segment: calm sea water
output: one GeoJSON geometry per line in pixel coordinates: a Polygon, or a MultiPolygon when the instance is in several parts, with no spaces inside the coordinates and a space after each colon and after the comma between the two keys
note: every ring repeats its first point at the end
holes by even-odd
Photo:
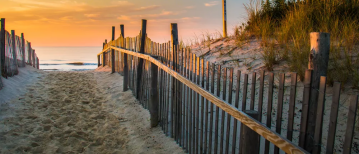
{"type": "Polygon", "coordinates": [[[40,60],[40,69],[50,71],[79,71],[92,70],[97,68],[97,54],[101,52],[102,48],[103,47],[34,47],[35,50],[40,60]],[[72,63],[79,63],[77,62],[83,63],[83,65],[79,65],[71,64],[72,63]]]}

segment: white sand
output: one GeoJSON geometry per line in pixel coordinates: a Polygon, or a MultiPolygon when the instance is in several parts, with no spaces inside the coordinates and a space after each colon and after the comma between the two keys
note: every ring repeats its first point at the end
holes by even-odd
{"type": "Polygon", "coordinates": [[[0,105],[4,102],[8,101],[21,95],[25,93],[27,85],[37,82],[37,81],[42,75],[40,70],[36,69],[35,68],[28,65],[25,65],[27,66],[23,68],[19,68],[19,74],[15,76],[11,77],[5,78],[1,76],[2,81],[4,85],[3,89],[1,90],[0,91],[0,105]]]}
{"type": "MultiPolygon", "coordinates": [[[[3,103],[0,107],[0,153],[114,153],[184,153],[183,149],[176,144],[174,140],[165,136],[159,127],[154,128],[150,128],[149,112],[141,107],[137,100],[133,97],[131,91],[122,92],[122,78],[118,73],[112,74],[109,72],[110,68],[101,68],[97,71],[77,72],[45,72],[39,71],[37,75],[39,79],[36,83],[32,82],[25,86],[24,94],[5,100],[1,97],[3,103]]],[[[3,91],[0,91],[2,96],[7,94],[3,91]]]]}

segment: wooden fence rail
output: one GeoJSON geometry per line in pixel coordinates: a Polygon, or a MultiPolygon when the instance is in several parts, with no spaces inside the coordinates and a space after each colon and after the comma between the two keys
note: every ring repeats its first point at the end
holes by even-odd
{"type": "MultiPolygon", "coordinates": [[[[284,99],[286,88],[285,84],[286,74],[280,74],[278,86],[275,82],[274,73],[259,71],[259,81],[257,81],[257,73],[245,74],[238,71],[234,74],[234,69],[213,64],[191,53],[190,49],[181,47],[176,44],[176,24],[171,24],[172,41],[160,44],[152,41],[146,34],[146,23],[144,19],[141,32],[135,37],[125,37],[122,24],[120,38],[104,43],[102,52],[97,55],[100,66],[110,66],[117,72],[125,76],[123,91],[130,89],[145,109],[149,109],[151,116],[151,126],[160,125],[165,134],[171,137],[189,153],[244,153],[253,152],[253,147],[255,153],[279,153],[281,149],[286,153],[320,153],[325,150],[328,154],[334,151],[334,147],[340,94],[340,83],[334,83],[329,132],[322,132],[323,124],[323,113],[325,102],[325,94],[326,80],[323,76],[318,89],[314,89],[311,85],[312,73],[311,69],[306,71],[303,91],[302,112],[295,112],[298,106],[297,99],[297,73],[290,73],[290,80],[288,111],[284,111],[284,99]],[[315,133],[311,137],[306,133],[309,113],[309,108],[311,97],[311,90],[319,91],[315,133]],[[313,138],[314,147],[313,151],[306,151],[304,144],[308,136],[313,138]],[[299,129],[295,129],[295,117],[299,113],[301,116],[299,129]],[[288,118],[285,130],[282,125],[284,115],[288,118]],[[250,129],[262,136],[253,138],[250,129]],[[323,144],[322,138],[323,134],[327,135],[327,144],[323,144]],[[299,131],[299,135],[294,135],[295,131],[299,131]],[[266,140],[262,146],[260,140],[266,140]]],[[[358,96],[352,96],[344,141],[344,153],[351,153],[352,149],[354,129],[358,96]]]]}

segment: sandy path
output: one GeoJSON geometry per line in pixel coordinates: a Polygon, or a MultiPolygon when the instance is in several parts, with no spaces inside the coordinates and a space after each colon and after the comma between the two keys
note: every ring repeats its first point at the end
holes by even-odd
{"type": "Polygon", "coordinates": [[[111,74],[106,71],[102,72],[93,72],[48,72],[43,75],[36,84],[29,86],[26,94],[9,102],[2,104],[0,108],[0,153],[113,153],[183,153],[183,150],[174,141],[163,134],[159,127],[151,129],[149,123],[149,112],[141,107],[132,95],[130,91],[126,92],[122,92],[121,76],[117,74],[111,74]]]}

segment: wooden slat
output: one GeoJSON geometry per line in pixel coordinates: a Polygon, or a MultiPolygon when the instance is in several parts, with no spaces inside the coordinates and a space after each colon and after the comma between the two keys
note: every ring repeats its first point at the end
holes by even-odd
{"type": "Polygon", "coordinates": [[[320,82],[319,90],[318,103],[316,119],[316,124],[314,136],[314,143],[315,145],[312,153],[315,154],[320,154],[321,148],[320,143],[321,145],[322,131],[323,119],[325,103],[326,82],[326,77],[322,76],[321,75],[320,82]]]}
{"type": "MultiPolygon", "coordinates": [[[[194,119],[193,110],[193,91],[194,90],[190,89],[190,138],[189,136],[190,141],[189,145],[190,145],[189,153],[193,153],[193,148],[194,150],[193,144],[194,144],[193,140],[194,138],[193,139],[194,132],[193,134],[194,129],[193,128],[194,122],[193,117],[194,119]]],[[[194,82],[193,81],[193,76],[194,73],[193,69],[194,71],[193,67],[194,69],[193,60],[193,55],[194,54],[190,53],[190,81],[194,82]]]]}
{"type": "MultiPolygon", "coordinates": [[[[241,72],[239,69],[237,72],[236,92],[235,99],[235,108],[238,109],[239,105],[239,100],[240,86],[240,82],[241,72]]],[[[234,119],[234,123],[233,126],[234,124],[233,132],[232,149],[232,154],[235,154],[236,147],[237,135],[237,130],[238,120],[234,119]]]]}
{"type": "Polygon", "coordinates": [[[347,127],[345,135],[345,139],[343,149],[343,154],[349,154],[351,153],[352,145],[353,138],[354,134],[355,123],[357,114],[358,100],[358,95],[353,95],[352,97],[351,95],[351,100],[348,113],[347,127]]]}
{"type": "MultiPolygon", "coordinates": [[[[186,149],[188,148],[187,139],[187,121],[188,113],[187,115],[188,108],[187,110],[188,105],[187,102],[187,98],[188,96],[186,92],[187,92],[187,87],[184,85],[182,85],[183,91],[183,100],[182,98],[183,106],[182,110],[183,112],[183,129],[182,127],[183,133],[182,131],[183,135],[183,148],[186,149]]],[[[186,74],[187,67],[186,50],[184,49],[182,49],[182,63],[183,65],[182,70],[182,74],[185,78],[186,74]]]]}
{"type": "Polygon", "coordinates": [[[287,139],[291,141],[292,140],[293,132],[294,118],[295,106],[296,96],[297,78],[297,73],[291,73],[291,85],[290,94],[289,107],[288,122],[287,129],[288,127],[287,135],[287,139]]]}
{"type": "MultiPolygon", "coordinates": [[[[177,80],[177,95],[178,99],[177,103],[178,107],[178,136],[179,144],[182,148],[182,114],[182,84],[181,82],[177,80]]],[[[177,69],[180,74],[183,75],[181,71],[181,67],[183,66],[181,63],[181,49],[180,51],[178,44],[177,47],[177,69]]]]}
{"type": "MultiPolygon", "coordinates": [[[[209,132],[209,146],[208,144],[209,149],[208,153],[211,154],[212,152],[212,147],[213,143],[212,139],[213,133],[213,120],[214,116],[213,114],[214,108],[214,104],[212,103],[210,103],[210,124],[209,129],[210,127],[209,132]]],[[[214,94],[214,86],[215,70],[215,64],[212,63],[212,66],[210,70],[211,72],[211,92],[213,96],[214,94]]]]}
{"type": "MultiPolygon", "coordinates": [[[[165,123],[166,125],[165,118],[165,110],[166,112],[165,107],[165,84],[162,83],[166,83],[165,77],[165,73],[161,68],[161,77],[162,77],[161,81],[162,85],[161,88],[162,94],[161,92],[162,113],[161,118],[162,116],[162,129],[165,133],[165,123]]],[[[161,50],[160,48],[161,56],[161,61],[164,65],[165,64],[164,57],[163,43],[162,45],[161,43],[161,50]]],[[[135,43],[134,45],[136,45],[135,43]]]]}
{"type": "MultiPolygon", "coordinates": [[[[176,116],[177,114],[176,123],[176,135],[178,144],[181,146],[181,139],[180,135],[181,129],[181,109],[180,111],[181,103],[181,91],[180,82],[178,80],[174,80],[176,81],[176,87],[175,91],[176,95],[175,97],[177,97],[176,102],[176,116]]],[[[176,61],[175,63],[177,72],[181,74],[180,70],[179,61],[179,50],[178,45],[175,46],[176,54],[176,61]]]]}
{"type": "MultiPolygon", "coordinates": [[[[159,94],[160,111],[159,109],[160,124],[163,131],[163,109],[162,111],[163,107],[163,103],[162,105],[163,101],[162,98],[163,90],[162,88],[163,84],[162,69],[159,69],[159,87],[157,88],[161,89],[159,91],[160,96],[159,94]]],[[[158,57],[162,64],[162,60],[160,55],[159,57],[158,57]]],[[[130,85],[130,90],[131,88],[131,83],[130,85]]],[[[131,71],[131,68],[130,69],[131,71]]]]}
{"type": "MultiPolygon", "coordinates": [[[[182,144],[185,149],[185,133],[186,135],[185,131],[186,127],[185,126],[186,123],[185,122],[186,117],[185,113],[186,109],[185,107],[186,103],[185,105],[186,97],[185,88],[184,84],[181,83],[181,90],[182,96],[179,96],[183,98],[181,100],[182,106],[181,105],[182,117],[182,135],[181,133],[182,139],[182,144]]],[[[181,73],[184,77],[185,75],[185,68],[186,64],[185,60],[184,56],[185,57],[184,49],[182,47],[181,52],[181,73]]]]}
{"type": "MultiPolygon", "coordinates": [[[[207,153],[207,147],[210,147],[211,149],[211,146],[207,146],[207,143],[212,143],[207,141],[208,137],[207,139],[208,133],[208,129],[210,126],[210,121],[209,123],[208,118],[209,110],[208,112],[209,107],[209,103],[207,99],[205,99],[205,112],[204,110],[205,116],[205,121],[204,126],[205,124],[204,131],[204,143],[203,150],[204,148],[204,153],[207,153]]],[[[210,90],[209,85],[209,80],[210,82],[209,78],[210,64],[207,60],[206,65],[206,84],[205,88],[208,92],[210,90]]],[[[211,133],[210,131],[209,133],[211,133]]]]}
{"type": "MultiPolygon", "coordinates": [[[[282,118],[283,106],[284,90],[285,75],[283,72],[281,75],[280,73],[279,89],[278,96],[277,113],[276,128],[276,132],[279,134],[281,134],[282,118]]],[[[274,154],[279,154],[279,149],[280,148],[276,147],[274,149],[274,154]]]]}
{"type": "MultiPolygon", "coordinates": [[[[172,129],[171,133],[171,137],[176,139],[175,140],[177,141],[176,130],[177,115],[176,114],[176,103],[177,99],[174,99],[176,95],[176,90],[175,86],[176,80],[172,75],[171,77],[171,111],[172,111],[171,118],[171,129],[172,129]]],[[[170,48],[170,52],[169,52],[171,56],[170,57],[170,63],[172,70],[175,70],[176,72],[176,59],[175,61],[176,54],[176,50],[173,48],[172,47],[171,49],[172,45],[171,43],[170,48]]]]}
{"type": "MultiPolygon", "coordinates": [[[[224,136],[225,120],[225,116],[226,114],[224,110],[220,110],[222,111],[221,114],[221,133],[220,137],[221,135],[220,144],[220,153],[223,153],[224,136]]],[[[227,69],[225,66],[223,74],[223,79],[222,83],[223,89],[222,98],[225,102],[227,99],[227,91],[226,93],[227,87],[227,69]]]]}
{"type": "MultiPolygon", "coordinates": [[[[177,80],[177,96],[178,100],[177,104],[178,108],[178,136],[179,144],[181,147],[183,146],[182,141],[182,109],[181,110],[182,104],[182,86],[181,82],[177,80]]],[[[180,74],[183,75],[181,71],[181,67],[183,66],[181,63],[181,49],[180,51],[178,44],[176,48],[177,50],[177,69],[180,74]]]]}
{"type": "MultiPolygon", "coordinates": [[[[246,154],[259,154],[260,147],[259,144],[260,143],[259,136],[258,134],[244,125],[240,132],[241,140],[242,144],[240,148],[239,147],[240,151],[239,153],[246,154]]],[[[249,116],[255,119],[258,119],[258,115],[259,116],[257,111],[250,110],[246,110],[245,113],[249,116]]]]}
{"type": "MultiPolygon", "coordinates": [[[[166,135],[170,135],[167,133],[171,133],[169,131],[169,122],[170,120],[168,116],[169,116],[170,112],[170,96],[169,98],[170,90],[170,77],[168,73],[166,73],[166,83],[167,81],[166,86],[166,135]]],[[[170,67],[169,58],[169,50],[168,45],[166,42],[165,47],[166,61],[167,67],[170,67]]]]}
{"type": "Polygon", "coordinates": [[[255,88],[256,84],[256,72],[254,72],[252,73],[252,77],[251,92],[251,99],[250,106],[250,110],[254,110],[255,100],[255,92],[256,86],[255,88]]]}
{"type": "Polygon", "coordinates": [[[308,117],[309,109],[310,94],[311,88],[312,71],[310,70],[306,70],[305,74],[304,87],[303,98],[302,111],[301,122],[299,140],[299,146],[304,148],[307,135],[306,133],[308,117]]]}
{"type": "MultiPolygon", "coordinates": [[[[161,83],[160,81],[161,87],[160,85],[161,90],[160,94],[161,92],[160,102],[161,100],[160,104],[161,102],[161,116],[162,130],[164,130],[164,110],[165,112],[164,107],[164,84],[163,84],[165,80],[164,79],[164,72],[161,68],[160,71],[160,72],[161,80],[160,78],[161,83]]],[[[162,49],[162,45],[160,45],[160,55],[161,63],[165,64],[164,63],[163,57],[164,57],[162,49]]]]}
{"type": "MultiPolygon", "coordinates": [[[[186,127],[187,132],[186,145],[187,145],[186,152],[189,152],[190,148],[191,141],[190,138],[191,134],[190,127],[191,119],[190,121],[191,114],[190,110],[189,110],[191,106],[190,101],[191,97],[190,95],[191,91],[189,87],[187,86],[186,85],[187,95],[187,104],[186,102],[187,108],[186,106],[187,114],[187,119],[186,117],[187,122],[185,123],[187,123],[186,127]]],[[[186,49],[186,78],[189,79],[190,69],[191,65],[190,67],[190,54],[188,49],[186,49]]]]}
{"type": "MultiPolygon", "coordinates": [[[[150,120],[151,126],[152,128],[157,126],[159,121],[158,113],[159,111],[159,96],[158,91],[159,91],[157,87],[158,83],[158,77],[157,79],[158,71],[158,66],[152,63],[151,64],[150,68],[151,76],[151,88],[150,93],[151,91],[150,98],[150,102],[149,109],[151,117],[150,120]]],[[[156,59],[158,58],[156,57],[155,57],[156,59]]]]}
{"type": "Polygon", "coordinates": [[[334,148],[336,129],[338,113],[339,106],[341,85],[339,82],[335,82],[333,88],[333,95],[331,108],[330,115],[329,129],[328,133],[327,144],[326,153],[329,154],[335,153],[334,152],[334,148]]]}
{"type": "MultiPolygon", "coordinates": [[[[203,153],[203,137],[205,129],[204,128],[204,118],[205,114],[204,109],[204,98],[205,97],[201,96],[201,109],[200,114],[201,112],[200,128],[201,129],[200,132],[200,147],[199,152],[202,153],[203,153]]],[[[201,82],[200,80],[201,86],[204,90],[205,89],[204,84],[204,60],[202,59],[200,60],[201,68],[201,72],[200,70],[201,76],[201,82]]]]}
{"type": "MultiPolygon", "coordinates": [[[[214,153],[217,153],[218,149],[218,144],[220,141],[218,139],[218,126],[219,112],[219,108],[220,107],[216,106],[215,117],[215,132],[214,149],[214,153]]],[[[216,85],[217,91],[217,97],[220,97],[220,87],[221,71],[221,65],[218,65],[217,72],[217,87],[216,85]]]]}
{"type": "Polygon", "coordinates": [[[287,153],[308,153],[301,148],[295,145],[260,123],[252,118],[247,116],[244,112],[240,111],[229,105],[219,98],[211,94],[202,88],[197,86],[196,84],[188,80],[181,75],[162,64],[157,60],[148,55],[137,53],[122,49],[110,46],[110,48],[132,55],[136,56],[140,58],[148,60],[155,64],[160,68],[164,70],[169,74],[188,86],[193,90],[198,93],[199,93],[214,104],[222,109],[238,120],[242,123],[262,136],[287,153]]]}
{"type": "MultiPolygon", "coordinates": [[[[230,130],[231,117],[227,112],[227,116],[226,131],[226,142],[225,153],[228,154],[229,152],[229,146],[230,142],[229,144],[230,130]]],[[[232,100],[233,78],[233,68],[230,68],[230,72],[228,90],[228,103],[232,105],[232,100]]],[[[232,146],[236,146],[234,145],[236,144],[232,145],[232,146]]]]}
{"type": "Polygon", "coordinates": [[[246,102],[247,94],[248,80],[248,74],[244,74],[244,79],[243,90],[242,94],[243,92],[242,101],[242,111],[245,111],[246,109],[246,102]]]}
{"type": "Polygon", "coordinates": [[[264,84],[265,72],[263,69],[260,73],[260,83],[258,99],[258,115],[259,113],[258,121],[261,122],[262,120],[262,110],[263,102],[263,98],[264,84]]]}
{"type": "MultiPolygon", "coordinates": [[[[273,93],[273,86],[274,78],[274,74],[270,72],[268,75],[269,75],[269,79],[268,84],[269,84],[268,89],[268,95],[267,110],[267,114],[266,125],[270,130],[271,126],[271,119],[272,119],[271,115],[272,111],[273,93]]],[[[269,152],[270,144],[269,140],[266,140],[265,145],[265,152],[263,153],[268,154],[269,152]]]]}
{"type": "MultiPolygon", "coordinates": [[[[196,109],[195,114],[196,124],[195,128],[196,130],[195,137],[196,135],[195,144],[195,153],[198,153],[199,149],[199,128],[200,130],[199,125],[199,110],[200,98],[200,94],[198,93],[196,93],[196,109]]],[[[200,61],[199,57],[195,56],[196,64],[196,82],[198,86],[200,83],[200,61]]]]}

